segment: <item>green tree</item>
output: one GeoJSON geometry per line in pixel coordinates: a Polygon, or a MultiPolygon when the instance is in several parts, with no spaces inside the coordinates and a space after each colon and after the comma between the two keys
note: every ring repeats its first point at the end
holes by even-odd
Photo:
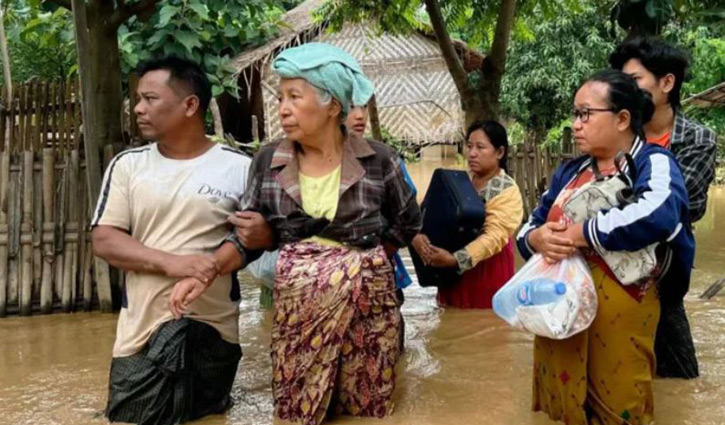
{"type": "Polygon", "coordinates": [[[240,49],[248,42],[260,39],[266,29],[263,23],[276,4],[275,0],[215,0],[204,2],[196,0],[139,0],[135,1],[75,0],[28,0],[30,4],[49,11],[58,5],[74,12],[74,25],[83,20],[83,28],[77,29],[76,39],[81,65],[88,67],[86,82],[90,87],[87,100],[88,106],[98,117],[92,125],[93,141],[98,148],[110,144],[118,144],[122,139],[121,121],[122,93],[122,71],[127,71],[140,60],[152,54],[165,53],[174,53],[201,61],[215,82],[215,92],[222,90],[229,71],[224,64],[232,50],[240,49]],[[88,65],[82,65],[83,57],[87,57],[88,65]],[[226,39],[226,44],[222,47],[221,39],[226,39]]]}
{"type": "Polygon", "coordinates": [[[330,2],[320,15],[332,18],[333,28],[339,28],[344,21],[355,22],[370,18],[379,24],[381,30],[394,33],[404,33],[419,29],[432,31],[435,35],[446,63],[460,95],[467,122],[483,118],[497,118],[500,112],[501,86],[510,56],[509,45],[513,33],[521,36],[530,35],[526,22],[526,17],[535,17],[541,21],[557,16],[563,9],[577,11],[579,1],[569,0],[391,0],[384,1],[348,0],[330,2]],[[481,68],[468,73],[464,68],[453,47],[452,37],[462,38],[472,48],[486,52],[481,68]]]}
{"type": "Polygon", "coordinates": [[[16,2],[6,3],[7,11],[4,15],[4,22],[6,26],[12,72],[14,81],[25,81],[32,77],[37,77],[43,79],[64,79],[73,74],[76,62],[75,53],[75,47],[70,13],[63,9],[49,12],[29,7],[26,2],[16,2]]]}
{"type": "Polygon", "coordinates": [[[344,2],[329,2],[320,14],[331,19],[334,28],[338,28],[345,22],[355,22],[371,19],[378,23],[381,30],[393,33],[404,33],[423,28],[429,29],[434,33],[449,71],[461,97],[462,106],[466,114],[466,121],[483,118],[493,118],[498,117],[500,84],[504,72],[510,35],[514,26],[517,0],[482,1],[458,0],[443,1],[437,0],[393,0],[387,1],[349,0],[344,2]],[[481,32],[475,33],[481,38],[483,33],[490,34],[488,52],[476,78],[471,78],[464,68],[454,48],[451,33],[467,26],[469,29],[479,28],[481,32]],[[420,14],[423,9],[427,15],[427,20],[420,14]]]}
{"type": "MultiPolygon", "coordinates": [[[[676,40],[691,52],[691,65],[688,78],[683,86],[682,99],[686,98],[699,93],[718,84],[725,82],[725,38],[723,32],[725,27],[709,26],[699,26],[692,28],[675,28],[667,35],[672,41],[676,40]]],[[[721,135],[721,142],[724,142],[725,130],[725,106],[706,108],[686,108],[687,114],[706,125],[721,135]]]]}
{"type": "Polygon", "coordinates": [[[688,22],[698,24],[713,25],[721,27],[725,26],[725,4],[720,0],[617,0],[611,12],[611,20],[617,24],[631,35],[643,34],[658,35],[664,32],[668,24],[674,21],[680,23],[688,22]]]}
{"type": "Polygon", "coordinates": [[[529,19],[527,23],[530,33],[529,37],[519,37],[512,42],[507,67],[507,72],[503,79],[502,102],[503,114],[522,123],[529,131],[533,131],[535,140],[541,142],[549,129],[560,126],[561,122],[569,119],[574,93],[583,79],[597,70],[607,66],[607,58],[614,46],[614,41],[607,26],[601,19],[601,11],[591,4],[584,4],[580,10],[564,10],[555,18],[544,20],[529,19]]]}
{"type": "Polygon", "coordinates": [[[236,95],[236,81],[229,77],[235,72],[227,65],[233,55],[251,45],[259,44],[276,32],[276,22],[283,12],[283,4],[265,0],[250,1],[246,0],[227,1],[221,0],[206,1],[198,0],[165,0],[160,4],[159,11],[145,22],[133,16],[128,22],[119,27],[119,36],[122,58],[122,68],[125,73],[135,68],[139,62],[154,55],[170,54],[195,60],[203,66],[213,85],[214,96],[226,91],[236,95]]]}

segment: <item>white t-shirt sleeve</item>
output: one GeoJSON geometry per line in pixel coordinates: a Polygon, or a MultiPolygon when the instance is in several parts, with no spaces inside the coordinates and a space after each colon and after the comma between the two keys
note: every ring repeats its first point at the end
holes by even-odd
{"type": "Polygon", "coordinates": [[[126,157],[122,153],[112,160],[105,173],[100,193],[92,222],[92,226],[104,225],[116,227],[127,231],[131,231],[131,221],[129,191],[130,183],[130,159],[126,157]]]}

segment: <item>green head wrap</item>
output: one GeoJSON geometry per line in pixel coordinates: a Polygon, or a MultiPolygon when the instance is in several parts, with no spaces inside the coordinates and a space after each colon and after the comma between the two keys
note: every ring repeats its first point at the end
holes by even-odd
{"type": "Polygon", "coordinates": [[[374,88],[370,80],[365,76],[356,60],[349,54],[340,48],[324,43],[307,43],[300,46],[283,50],[275,59],[272,64],[272,69],[282,78],[303,78],[312,85],[328,92],[342,104],[343,116],[347,116],[352,105],[361,106],[367,104],[374,92],[374,88]]]}

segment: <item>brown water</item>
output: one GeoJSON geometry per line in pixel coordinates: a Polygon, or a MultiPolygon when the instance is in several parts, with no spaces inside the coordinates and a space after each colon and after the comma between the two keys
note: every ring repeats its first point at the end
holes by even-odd
{"type": "MultiPolygon", "coordinates": [[[[394,416],[380,420],[339,418],[333,424],[395,424],[444,425],[490,424],[543,425],[552,423],[544,415],[529,412],[533,337],[508,327],[490,311],[441,310],[435,305],[435,289],[424,289],[415,285],[406,290],[405,316],[407,348],[400,368],[394,416]]],[[[0,319],[0,424],[104,424],[101,414],[106,398],[108,369],[115,330],[116,315],[79,314],[0,319]]],[[[725,230],[725,188],[713,188],[707,215],[697,226],[698,251],[691,293],[686,300],[698,353],[702,377],[694,381],[660,380],[655,381],[656,422],[661,425],[699,424],[720,425],[725,421],[725,292],[708,302],[696,298],[716,279],[725,277],[725,240],[715,234],[725,230]]],[[[244,354],[233,391],[235,405],[227,415],[206,418],[198,424],[272,424],[269,355],[270,313],[259,308],[259,288],[250,280],[243,287],[240,321],[244,354]]],[[[423,194],[432,170],[441,163],[411,164],[410,172],[423,194]]]]}

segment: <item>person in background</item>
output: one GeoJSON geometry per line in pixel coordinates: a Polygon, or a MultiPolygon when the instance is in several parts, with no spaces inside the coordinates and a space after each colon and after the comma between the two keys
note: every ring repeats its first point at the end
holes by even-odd
{"type": "Polygon", "coordinates": [[[483,229],[478,237],[462,249],[452,253],[431,244],[428,238],[422,235],[424,243],[420,255],[427,264],[439,267],[457,267],[462,276],[460,282],[452,286],[438,288],[438,303],[443,306],[484,309],[491,308],[493,295],[514,275],[514,256],[512,239],[523,218],[523,200],[519,189],[514,180],[507,173],[508,138],[505,128],[496,121],[477,121],[470,125],[467,131],[467,156],[470,175],[473,185],[486,206],[486,216],[483,229]]]}
{"type": "MultiPolygon", "coordinates": [[[[369,110],[367,105],[361,106],[352,106],[345,123],[348,130],[360,137],[364,136],[365,130],[367,125],[369,110]]],[[[392,258],[393,263],[395,270],[396,294],[402,306],[405,300],[403,289],[409,286],[413,282],[400,255],[396,250],[392,258]]],[[[410,188],[415,199],[417,194],[417,190],[409,174],[402,158],[400,158],[400,167],[405,177],[406,182],[410,188]]],[[[401,314],[400,327],[400,344],[401,350],[404,348],[405,328],[404,320],[401,314]]]]}
{"type": "MultiPolygon", "coordinates": [[[[644,127],[646,140],[672,151],[682,171],[689,198],[689,222],[694,223],[704,216],[707,204],[708,189],[714,178],[717,140],[713,131],[687,118],[681,108],[680,93],[688,65],[688,58],[685,52],[659,39],[648,37],[635,37],[620,44],[609,58],[610,65],[630,75],[636,80],[639,87],[651,93],[655,107],[653,118],[644,127]]],[[[683,299],[689,288],[689,281],[675,281],[671,275],[665,275],[659,283],[660,291],[661,313],[655,343],[655,350],[657,361],[657,373],[660,377],[695,378],[699,375],[697,358],[683,299]]]]}
{"type": "Polygon", "coordinates": [[[534,342],[533,410],[546,412],[550,418],[572,425],[646,425],[654,422],[653,380],[655,364],[654,341],[660,309],[655,281],[668,262],[680,274],[678,278],[688,280],[694,254],[693,234],[690,230],[687,197],[684,180],[673,155],[662,147],[644,142],[644,126],[652,117],[654,106],[649,93],[640,89],[632,77],[618,70],[606,70],[597,73],[584,82],[575,95],[573,132],[577,145],[583,155],[558,167],[553,176],[551,186],[518,234],[517,243],[521,255],[526,259],[539,252],[552,265],[580,251],[589,265],[598,300],[597,315],[588,329],[564,340],[555,340],[537,336],[534,342]],[[577,189],[595,180],[594,163],[603,175],[616,173],[615,157],[622,152],[631,154],[636,170],[632,190],[636,197],[631,204],[599,212],[595,217],[580,223],[572,223],[562,209],[577,189]],[[650,276],[627,286],[620,283],[600,255],[602,251],[636,251],[658,242],[666,254],[650,276]]]}

